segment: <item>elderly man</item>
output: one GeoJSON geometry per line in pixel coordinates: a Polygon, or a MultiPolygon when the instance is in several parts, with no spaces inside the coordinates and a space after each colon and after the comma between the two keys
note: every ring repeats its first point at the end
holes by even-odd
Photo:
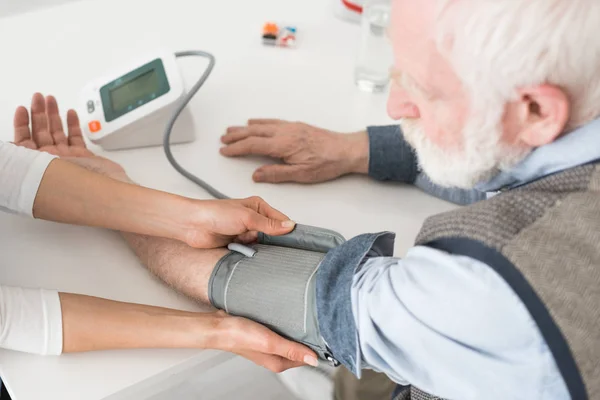
{"type": "Polygon", "coordinates": [[[381,371],[397,383],[397,398],[508,399],[512,398],[579,399],[600,397],[600,308],[600,247],[600,149],[598,132],[600,124],[600,82],[595,78],[600,64],[600,44],[591,40],[600,20],[600,3],[589,0],[472,1],[394,0],[391,35],[395,50],[396,80],[389,102],[390,114],[402,123],[402,163],[410,167],[412,180],[418,173],[416,153],[421,167],[433,182],[450,187],[475,188],[490,199],[428,220],[413,247],[403,259],[392,258],[393,234],[383,233],[362,235],[346,242],[333,232],[297,228],[290,236],[275,238],[260,235],[261,244],[249,249],[199,251],[174,241],[135,236],[125,238],[150,270],[182,292],[235,314],[253,319],[313,348],[321,358],[340,363],[359,376],[363,368],[381,371]]]}
{"type": "MultiPolygon", "coordinates": [[[[442,186],[467,189],[468,203],[483,197],[489,198],[465,208],[429,219],[405,259],[391,258],[390,234],[361,235],[329,252],[320,265],[316,278],[316,310],[320,331],[334,358],[359,376],[361,369],[378,369],[399,384],[397,398],[507,399],[511,398],[576,399],[600,398],[600,269],[600,103],[600,42],[592,40],[600,20],[600,2],[589,0],[474,1],[470,0],[393,0],[391,37],[395,55],[395,80],[388,106],[390,116],[401,121],[402,131],[397,132],[396,168],[383,174],[409,182],[430,181],[442,186]]],[[[335,152],[321,153],[319,167],[314,168],[316,158],[306,151],[315,135],[307,137],[304,148],[292,148],[290,137],[300,138],[307,125],[260,121],[245,128],[232,128],[224,138],[223,154],[234,156],[256,153],[262,148],[288,164],[260,168],[253,177],[258,181],[314,181],[331,179],[344,173],[376,171],[375,134],[350,136],[338,159],[335,152]]],[[[321,133],[328,140],[336,135],[321,133]]]]}

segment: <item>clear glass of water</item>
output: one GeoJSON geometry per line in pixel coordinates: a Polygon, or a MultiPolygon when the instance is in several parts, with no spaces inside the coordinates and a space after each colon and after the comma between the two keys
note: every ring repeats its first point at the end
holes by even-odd
{"type": "Polygon", "coordinates": [[[370,92],[380,92],[386,89],[389,81],[389,71],[393,61],[391,45],[386,33],[390,20],[390,16],[391,0],[367,0],[363,10],[361,26],[361,38],[358,53],[358,57],[355,72],[355,81],[358,87],[362,90],[370,92]]]}

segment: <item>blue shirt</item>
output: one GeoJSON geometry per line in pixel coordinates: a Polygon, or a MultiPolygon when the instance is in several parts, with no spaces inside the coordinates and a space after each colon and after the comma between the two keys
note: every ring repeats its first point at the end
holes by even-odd
{"type": "MultiPolygon", "coordinates": [[[[391,257],[393,250],[393,236],[384,233],[359,236],[329,253],[319,269],[317,288],[317,310],[322,333],[336,358],[357,374],[364,368],[371,368],[384,373],[401,385],[412,384],[427,392],[449,399],[569,399],[569,393],[546,343],[524,305],[504,280],[489,266],[472,258],[452,255],[438,250],[422,246],[413,247],[403,259],[391,257]]],[[[546,175],[600,159],[600,119],[534,151],[517,166],[480,185],[473,191],[445,189],[432,184],[416,167],[414,155],[397,127],[369,128],[371,150],[370,174],[377,179],[388,179],[414,183],[430,193],[460,204],[465,204],[485,199],[489,193],[525,184],[546,175]]]]}

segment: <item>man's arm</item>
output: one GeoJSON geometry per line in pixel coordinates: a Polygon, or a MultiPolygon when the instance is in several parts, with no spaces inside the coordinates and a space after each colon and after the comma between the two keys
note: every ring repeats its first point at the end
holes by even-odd
{"type": "Polygon", "coordinates": [[[410,384],[443,398],[480,399],[510,399],[516,386],[525,397],[564,398],[556,395],[567,393],[551,353],[527,309],[511,288],[493,268],[475,259],[422,246],[411,249],[404,260],[392,257],[394,237],[388,233],[362,235],[342,244],[337,240],[333,232],[298,225],[300,231],[284,237],[268,238],[262,243],[272,243],[279,247],[258,246],[246,255],[233,253],[221,261],[210,281],[210,300],[218,307],[263,323],[293,339],[309,345],[324,359],[339,361],[358,376],[362,368],[371,368],[385,373],[399,384],[410,384]]]}
{"type": "Polygon", "coordinates": [[[404,259],[392,258],[393,238],[391,234],[360,235],[330,252],[320,266],[317,278],[317,307],[320,331],[335,357],[357,375],[363,368],[372,368],[385,373],[400,385],[411,384],[427,392],[443,398],[477,399],[481,398],[498,399],[514,398],[515,387],[523,397],[567,398],[566,389],[547,346],[526,308],[508,285],[492,268],[481,262],[468,257],[456,256],[428,247],[414,247],[404,259]]]}
{"type": "Polygon", "coordinates": [[[328,181],[349,174],[367,174],[377,180],[387,180],[413,184],[427,193],[439,198],[461,205],[470,204],[486,198],[485,194],[477,191],[441,187],[432,183],[425,174],[419,171],[418,164],[412,148],[404,139],[399,126],[372,126],[365,131],[348,134],[341,134],[301,123],[293,123],[277,120],[250,120],[247,127],[230,127],[221,139],[225,146],[220,151],[225,156],[236,157],[250,155],[264,155],[282,160],[283,164],[266,165],[257,169],[253,175],[253,179],[258,182],[280,183],[285,182],[315,183],[328,181]]]}
{"type": "Polygon", "coordinates": [[[208,295],[208,284],[213,268],[222,257],[229,252],[225,249],[201,250],[194,249],[182,243],[173,240],[126,233],[121,233],[128,244],[143,264],[154,274],[174,289],[192,298],[210,306],[208,295]]]}

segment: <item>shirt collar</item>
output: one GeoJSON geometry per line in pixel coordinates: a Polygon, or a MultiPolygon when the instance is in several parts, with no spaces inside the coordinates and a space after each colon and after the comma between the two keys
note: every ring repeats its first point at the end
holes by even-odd
{"type": "Polygon", "coordinates": [[[600,159],[600,119],[596,119],[549,144],[536,149],[522,161],[510,170],[501,172],[490,180],[479,184],[475,188],[480,191],[487,192],[494,192],[504,189],[508,189],[531,182],[542,177],[600,159]]]}

